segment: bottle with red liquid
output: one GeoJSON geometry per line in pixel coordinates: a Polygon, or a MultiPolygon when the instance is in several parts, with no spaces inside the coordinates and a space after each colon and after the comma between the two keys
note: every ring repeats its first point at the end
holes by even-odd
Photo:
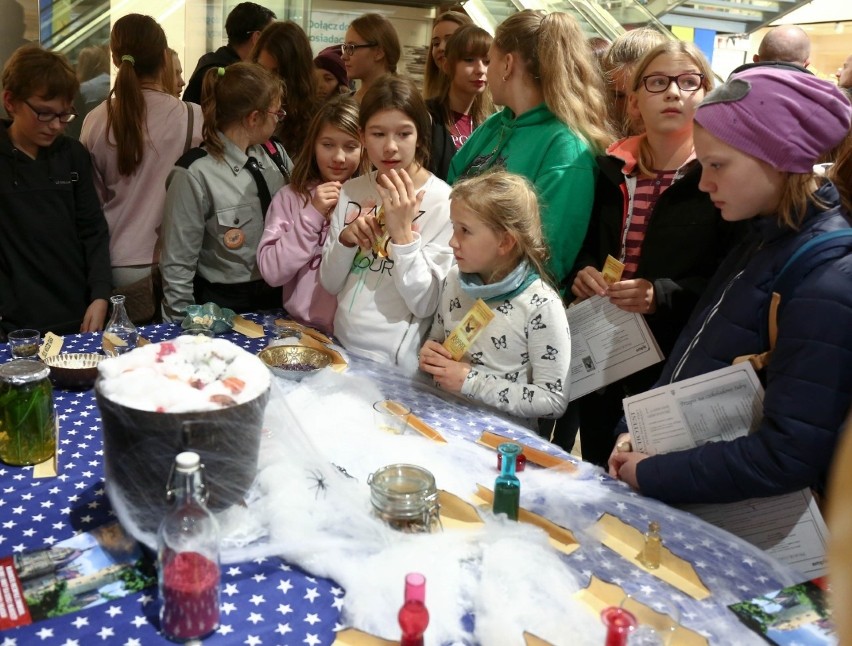
{"type": "Polygon", "coordinates": [[[400,646],[423,646],[424,642],[423,637],[429,622],[429,614],[425,604],[425,576],[419,573],[408,573],[405,578],[405,590],[404,603],[399,611],[398,618],[402,633],[400,646]]]}
{"type": "Polygon", "coordinates": [[[207,495],[198,454],[193,452],[183,452],[177,455],[169,487],[169,495],[173,497],[173,506],[163,519],[158,532],[158,570],[161,607],[160,618],[163,633],[168,639],[179,642],[203,638],[219,627],[220,570],[219,565],[219,529],[216,519],[206,506],[207,495]]]}

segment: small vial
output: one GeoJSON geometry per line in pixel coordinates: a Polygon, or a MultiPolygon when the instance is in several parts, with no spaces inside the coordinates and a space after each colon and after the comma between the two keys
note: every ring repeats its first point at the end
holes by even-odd
{"type": "Polygon", "coordinates": [[[651,521],[644,537],[645,541],[643,548],[636,557],[638,561],[648,569],[655,569],[660,568],[662,552],[662,543],[660,533],[660,527],[659,523],[655,521],[651,521]]]}

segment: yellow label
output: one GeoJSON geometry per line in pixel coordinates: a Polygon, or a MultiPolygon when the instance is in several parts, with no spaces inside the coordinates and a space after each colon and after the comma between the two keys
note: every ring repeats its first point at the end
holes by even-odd
{"type": "Polygon", "coordinates": [[[64,342],[63,337],[51,332],[47,332],[44,336],[42,344],[39,351],[39,356],[43,361],[46,357],[58,355],[64,342]]]}
{"type": "Polygon", "coordinates": [[[605,282],[610,285],[620,281],[625,265],[625,264],[608,254],[601,273],[605,282]]]}
{"type": "Polygon", "coordinates": [[[388,247],[390,237],[386,230],[383,208],[381,205],[377,210],[376,217],[376,221],[381,228],[382,235],[375,240],[373,244],[372,249],[376,256],[382,258],[387,257],[387,245],[388,247]]]}
{"type": "Polygon", "coordinates": [[[482,299],[477,300],[458,325],[444,341],[443,346],[451,353],[453,360],[458,361],[465,353],[479,335],[494,317],[494,313],[482,299]]]}

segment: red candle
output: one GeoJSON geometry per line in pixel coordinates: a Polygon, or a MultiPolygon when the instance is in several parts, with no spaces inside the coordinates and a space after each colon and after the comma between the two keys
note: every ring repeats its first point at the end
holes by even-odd
{"type": "Polygon", "coordinates": [[[626,646],[629,634],[638,624],[634,615],[628,611],[617,607],[608,607],[601,612],[601,617],[602,621],[607,628],[607,632],[605,646],[626,646]]]}

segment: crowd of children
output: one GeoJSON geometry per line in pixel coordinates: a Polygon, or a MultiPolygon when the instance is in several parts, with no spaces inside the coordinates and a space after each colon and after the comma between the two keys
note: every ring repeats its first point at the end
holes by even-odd
{"type": "Polygon", "coordinates": [[[62,133],[75,114],[79,80],[64,58],[33,45],[20,48],[3,68],[3,104],[11,119],[0,123],[0,329],[26,327],[63,333],[102,329],[112,289],[138,294],[138,320],[180,321],[189,305],[211,301],[240,312],[283,307],[291,318],[334,336],[345,348],[540,429],[541,420],[579,420],[584,455],[643,493],[674,502],[725,501],[823,486],[852,392],[852,243],[819,255],[772,308],[773,280],[804,243],[850,229],[852,203],[852,107],[843,92],[803,71],[762,66],[737,72],[716,90],[708,61],[696,47],[643,30],[615,42],[598,63],[575,18],[560,12],[520,11],[498,25],[493,39],[460,12],[442,13],[434,23],[423,90],[397,71],[401,45],[390,21],[376,13],[352,20],[342,44],[312,57],[302,28],[242,2],[231,25],[255,25],[221,52],[204,57],[189,83],[199,105],[174,98],[180,70],[161,27],[150,17],[131,13],[114,24],[109,46],[117,74],[109,97],[86,116],[79,143],[62,133]],[[653,457],[632,450],[620,410],[623,397],[705,373],[770,349],[772,360],[759,371],[766,392],[760,428],[747,437],[653,457]],[[566,304],[603,296],[619,309],[643,316],[668,360],[573,401],[569,409],[572,351],[566,304]],[[448,341],[473,312],[484,330],[458,353],[448,341]],[[620,277],[607,281],[602,270],[609,256],[624,265],[620,277]],[[834,162],[826,178],[813,173],[815,163],[834,162]],[[778,327],[769,348],[763,328],[778,327]]]}

